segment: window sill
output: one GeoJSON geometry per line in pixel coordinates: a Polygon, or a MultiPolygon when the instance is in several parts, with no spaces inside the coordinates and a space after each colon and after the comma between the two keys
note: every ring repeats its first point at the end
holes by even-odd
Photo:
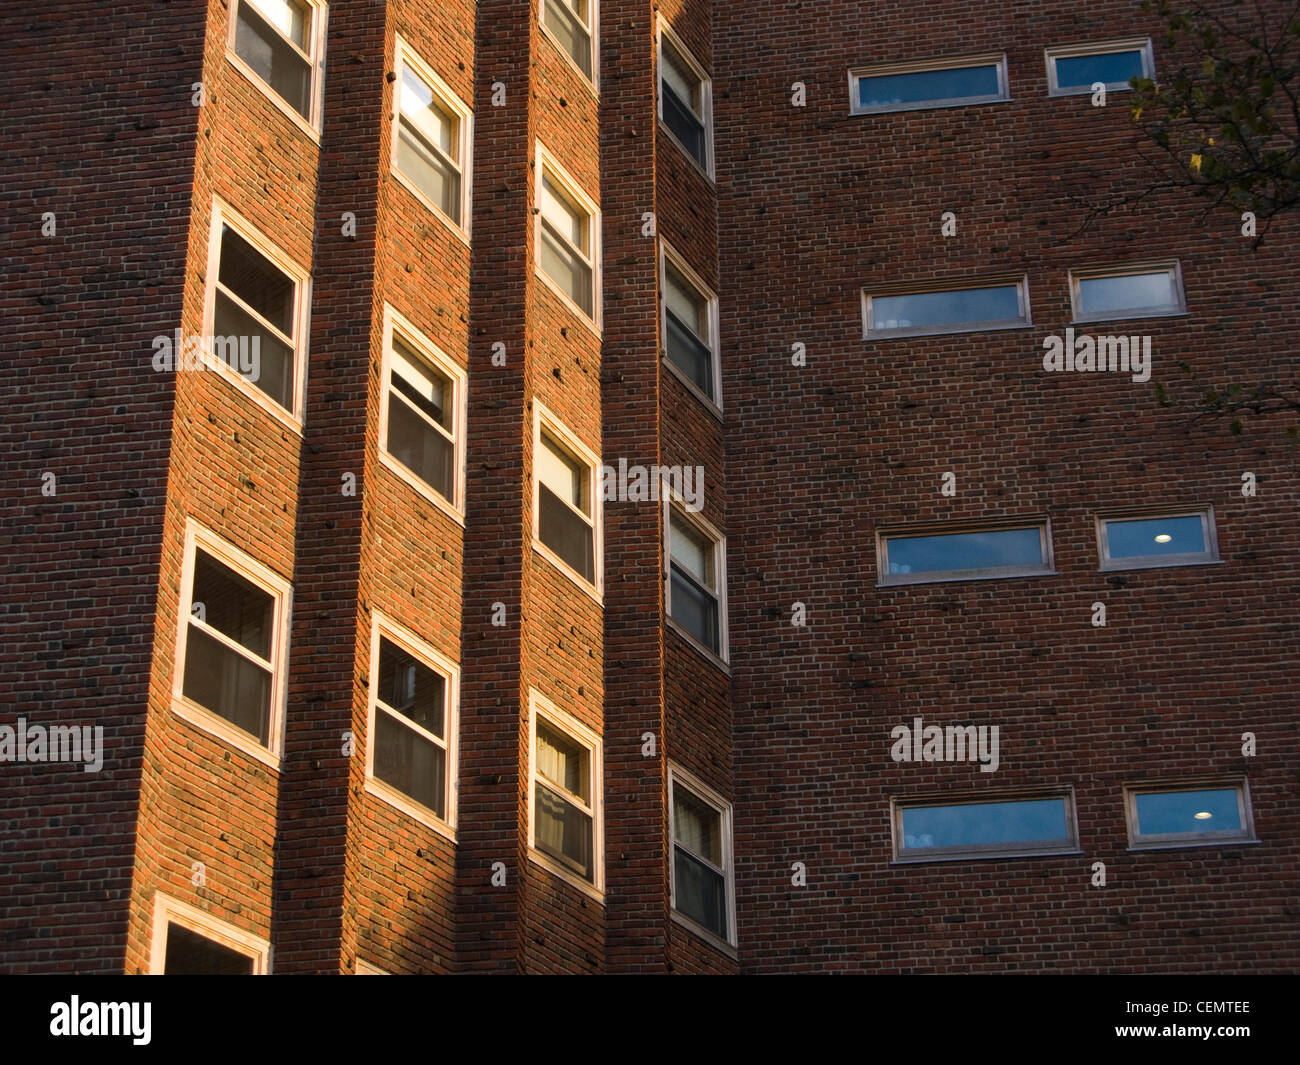
{"type": "MultiPolygon", "coordinates": [[[[1077,96],[1091,96],[1093,92],[1092,86],[1080,86],[1063,89],[1059,88],[1049,89],[1048,98],[1053,98],[1077,96]]],[[[1133,88],[1126,82],[1117,82],[1115,83],[1104,83],[1107,96],[1119,92],[1131,92],[1133,88]]],[[[1142,77],[1150,76],[1144,73],[1142,77]]]]}
{"type": "MultiPolygon", "coordinates": [[[[452,219],[440,208],[401,171],[394,161],[390,169],[391,174],[402,187],[409,193],[430,213],[439,221],[462,243],[468,248],[471,247],[471,239],[468,231],[452,219]]],[[[462,210],[467,218],[469,215],[469,204],[462,202],[462,210]]],[[[464,173],[460,177],[464,182],[464,173]]]]}
{"type": "Polygon", "coordinates": [[[711,664],[717,667],[727,676],[732,676],[728,660],[702,643],[674,620],[669,614],[665,613],[664,618],[666,625],[686,640],[690,647],[711,664]]]}
{"type": "MultiPolygon", "coordinates": [[[[225,56],[230,65],[249,81],[284,115],[319,148],[321,140],[321,130],[314,125],[295,110],[285,101],[227,45],[225,56]]],[[[318,79],[323,76],[319,66],[313,70],[311,91],[315,105],[319,88],[318,79]]]]}
{"type": "Polygon", "coordinates": [[[596,101],[600,101],[597,79],[598,72],[596,52],[597,41],[591,40],[593,56],[593,71],[591,76],[586,75],[544,22],[539,16],[538,25],[544,38],[550,42],[596,101]]]}
{"type": "Polygon", "coordinates": [[[1257,838],[1240,838],[1238,839],[1229,839],[1194,841],[1168,842],[1145,844],[1140,843],[1130,844],[1127,849],[1128,853],[1140,853],[1150,851],[1160,851],[1213,848],[1218,847],[1259,845],[1262,841],[1257,838]]]}
{"type": "Polygon", "coordinates": [[[1112,563],[1104,563],[1098,568],[1098,573],[1108,573],[1150,569],[1177,568],[1200,566],[1215,566],[1225,564],[1223,559],[1208,559],[1189,561],[1143,561],[1135,559],[1112,563]]]}
{"type": "Polygon", "coordinates": [[[456,838],[454,826],[440,819],[435,812],[431,810],[371,776],[367,775],[365,782],[365,791],[401,813],[419,822],[455,844],[456,838]]]}
{"type": "Polygon", "coordinates": [[[1066,849],[1003,851],[992,853],[966,853],[962,854],[908,857],[895,857],[889,862],[889,866],[905,866],[925,864],[1047,857],[1076,856],[1086,854],[1083,850],[1075,848],[1066,849]]]}
{"type": "Polygon", "coordinates": [[[719,951],[733,960],[739,960],[739,954],[736,946],[718,936],[674,908],[671,912],[672,921],[701,940],[707,945],[719,951]]]}
{"type": "MultiPolygon", "coordinates": [[[[690,164],[709,184],[716,191],[716,179],[713,173],[698,160],[693,155],[667,125],[660,114],[658,121],[658,129],[665,135],[671,143],[675,144],[683,156],[690,164]]],[[[712,160],[712,144],[710,145],[709,155],[712,160]]],[[[706,129],[706,135],[709,135],[711,141],[711,132],[706,129]]]]}
{"type": "MultiPolygon", "coordinates": [[[[664,354],[661,360],[665,366],[709,412],[721,423],[725,424],[725,415],[719,404],[710,398],[674,363],[664,354]]],[[[713,358],[717,358],[716,352],[713,358]]]]}
{"type": "Polygon", "coordinates": [[[436,507],[463,528],[466,522],[464,511],[458,508],[412,472],[402,463],[381,447],[378,452],[381,465],[416,492],[422,499],[436,507]]]}
{"type": "Polygon", "coordinates": [[[269,748],[262,746],[256,738],[233,725],[220,716],[181,697],[173,696],[170,709],[177,716],[223,743],[249,755],[269,768],[278,773],[281,766],[281,757],[269,748]]]}
{"type": "MultiPolygon", "coordinates": [[[[594,317],[585,311],[567,294],[550,277],[537,262],[535,272],[537,276],[559,299],[565,307],[575,315],[585,327],[593,333],[599,341],[604,339],[601,327],[594,317]]],[[[595,303],[599,305],[599,292],[595,298],[595,303]]]]}
{"type": "Polygon", "coordinates": [[[566,577],[574,583],[598,605],[603,609],[603,588],[595,586],[563,560],[534,535],[533,542],[533,548],[536,553],[545,559],[555,567],[566,577]]]}
{"type": "MultiPolygon", "coordinates": [[[[948,101],[926,101],[905,105],[882,107],[864,108],[851,104],[850,115],[856,117],[929,110],[937,110],[992,105],[1012,102],[1013,98],[1009,95],[994,97],[978,97],[948,101]]],[[[856,83],[854,89],[856,94],[856,83]]]]}
{"type": "Polygon", "coordinates": [[[1035,570],[1006,574],[970,575],[925,577],[916,579],[889,579],[879,580],[876,584],[876,588],[885,588],[952,583],[964,581],[977,581],[1019,579],[1038,577],[1058,576],[1058,571],[1054,569],[1048,570],[1035,570]]]}
{"type": "Polygon", "coordinates": [[[863,339],[868,342],[876,342],[897,339],[906,339],[922,337],[958,335],[973,333],[1009,331],[1029,329],[1034,325],[1031,320],[1018,320],[1010,323],[982,323],[959,327],[938,329],[928,328],[912,328],[878,331],[865,331],[863,339]]]}
{"type": "Polygon", "coordinates": [[[576,888],[603,906],[605,902],[605,896],[603,891],[540,851],[530,844],[528,855],[530,861],[536,865],[576,888]]]}
{"type": "Polygon", "coordinates": [[[1127,313],[1128,314],[1075,317],[1068,323],[1072,326],[1114,322],[1139,321],[1143,320],[1191,317],[1190,313],[1184,307],[1175,310],[1127,313]]]}
{"type": "MultiPolygon", "coordinates": [[[[299,437],[303,436],[304,428],[302,420],[283,407],[259,388],[247,381],[243,376],[231,369],[225,363],[205,352],[203,356],[204,369],[198,372],[206,373],[213,372],[229,386],[263,411],[299,437]]],[[[305,352],[295,351],[295,359],[305,359],[305,352]]]]}

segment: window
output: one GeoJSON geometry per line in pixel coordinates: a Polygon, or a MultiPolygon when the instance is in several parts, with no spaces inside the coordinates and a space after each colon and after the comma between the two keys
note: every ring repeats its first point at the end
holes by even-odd
{"type": "Polygon", "coordinates": [[[584,586],[599,591],[601,586],[600,561],[601,544],[600,495],[598,488],[599,459],[537,403],[534,445],[534,544],[568,572],[580,578],[584,586]]]}
{"type": "Polygon", "coordinates": [[[228,53],[237,67],[263,89],[276,105],[315,136],[320,135],[321,109],[327,6],[315,0],[236,0],[228,45],[228,53]]]}
{"type": "Polygon", "coordinates": [[[725,581],[725,542],[723,537],[697,515],[688,515],[680,501],[669,499],[665,503],[668,549],[666,611],[674,624],[704,648],[725,661],[726,655],[725,581]]]}
{"type": "Polygon", "coordinates": [[[301,399],[305,378],[308,294],[308,276],[228,207],[216,200],[212,213],[205,309],[205,362],[237,385],[264,409],[297,430],[301,419],[301,399]]]}
{"type": "Polygon", "coordinates": [[[290,589],[289,582],[192,521],[187,522],[179,615],[173,707],[177,713],[271,765],[277,764],[283,712],[290,589]]]}
{"type": "Polygon", "coordinates": [[[595,3],[591,0],[542,0],[541,11],[541,24],[577,68],[587,79],[595,83],[595,3]]]}
{"type": "Polygon", "coordinates": [[[1131,849],[1148,849],[1256,841],[1248,787],[1245,780],[1180,785],[1133,785],[1125,788],[1125,803],[1131,849]]]}
{"type": "Polygon", "coordinates": [[[1107,43],[1051,48],[1045,54],[1050,96],[1090,94],[1095,83],[1103,83],[1108,92],[1128,89],[1132,78],[1150,78],[1155,75],[1151,41],[1148,37],[1107,43]]]}
{"type": "Polygon", "coordinates": [[[659,117],[678,143],[706,174],[712,176],[711,119],[711,81],[665,24],[661,20],[659,39],[659,117]]]}
{"type": "Polygon", "coordinates": [[[599,214],[592,202],[583,195],[553,159],[539,145],[537,199],[538,207],[537,256],[542,275],[559,293],[587,318],[595,322],[598,318],[595,294],[598,290],[596,263],[599,257],[599,214]]]}
{"type": "Polygon", "coordinates": [[[391,307],[386,308],[383,406],[379,434],[381,461],[460,521],[463,515],[466,373],[391,307]]]}
{"type": "Polygon", "coordinates": [[[598,893],[603,891],[602,767],[600,738],[534,691],[530,699],[531,732],[530,841],[533,859],[572,882],[598,893]]]}
{"type": "Polygon", "coordinates": [[[1072,790],[1024,797],[972,798],[951,802],[894,801],[892,813],[896,862],[962,858],[1005,857],[1074,852],[1079,848],[1072,790]]]}
{"type": "Polygon", "coordinates": [[[985,55],[958,60],[948,59],[917,63],[887,64],[850,71],[851,113],[862,114],[958,106],[1009,100],[1005,55],[985,55]]]}
{"type": "Polygon", "coordinates": [[[929,286],[905,288],[886,287],[863,293],[865,338],[919,336],[1026,327],[1031,323],[1027,279],[1020,277],[992,283],[955,284],[950,287],[929,286]]]}
{"type": "Polygon", "coordinates": [[[1151,513],[1098,518],[1097,531],[1102,570],[1144,568],[1212,563],[1219,560],[1212,507],[1202,509],[1155,514],[1151,513]]]}
{"type": "Polygon", "coordinates": [[[469,209],[472,112],[399,36],[396,46],[397,80],[394,103],[393,170],[407,187],[461,232],[467,232],[469,227],[469,209]]]}
{"type": "Polygon", "coordinates": [[[667,362],[703,399],[720,408],[720,367],[717,354],[718,314],[717,300],[677,254],[664,245],[662,258],[663,270],[664,345],[667,362]]]}
{"type": "Polygon", "coordinates": [[[152,937],[149,968],[150,974],[185,975],[265,975],[269,969],[270,946],[267,940],[247,932],[198,908],[158,893],[154,896],[152,937]]]}
{"type": "Polygon", "coordinates": [[[360,958],[356,958],[354,975],[391,975],[391,974],[375,965],[360,958]]]}
{"type": "Polygon", "coordinates": [[[1070,275],[1074,322],[1176,315],[1185,313],[1186,309],[1182,286],[1180,264],[1174,263],[1101,270],[1071,271],[1070,275]]]}
{"type": "Polygon", "coordinates": [[[956,531],[881,532],[877,536],[879,585],[891,585],[973,579],[987,579],[1053,573],[1050,525],[1045,521],[956,531]]]}
{"type": "Polygon", "coordinates": [[[369,723],[367,753],[367,790],[432,827],[454,827],[456,709],[458,700],[458,670],[455,664],[413,634],[376,613],[371,642],[369,723]]]}
{"type": "Polygon", "coordinates": [[[669,778],[669,804],[673,847],[671,880],[672,904],[675,913],[728,945],[735,945],[734,884],[732,874],[732,830],[731,805],[683,770],[670,765],[669,778]]]}

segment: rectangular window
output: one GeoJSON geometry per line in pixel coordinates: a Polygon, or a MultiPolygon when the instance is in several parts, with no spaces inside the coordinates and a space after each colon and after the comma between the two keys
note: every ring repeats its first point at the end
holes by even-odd
{"type": "Polygon", "coordinates": [[[455,744],[458,670],[454,663],[413,634],[376,613],[371,644],[369,730],[367,766],[367,790],[429,825],[454,828],[455,744]]]}
{"type": "Polygon", "coordinates": [[[186,530],[173,706],[178,713],[266,762],[278,749],[282,717],[290,587],[287,581],[191,521],[186,530]]]}
{"type": "Polygon", "coordinates": [[[1029,308],[1027,278],[1021,277],[990,284],[967,284],[944,288],[899,289],[891,286],[863,293],[865,338],[933,335],[1026,327],[1031,323],[1029,308]]]}
{"type": "Polygon", "coordinates": [[[1162,567],[1211,563],[1219,560],[1212,507],[1197,510],[1159,514],[1141,514],[1098,518],[1098,539],[1102,570],[1162,567]]]}
{"type": "Polygon", "coordinates": [[[537,247],[538,264],[544,277],[587,318],[594,322],[598,319],[596,293],[598,289],[596,264],[599,258],[599,214],[594,205],[563,172],[550,156],[539,147],[537,198],[538,216],[537,247]]]}
{"type": "Polygon", "coordinates": [[[530,845],[541,863],[572,882],[603,892],[602,770],[600,737],[533,691],[530,701],[531,740],[530,845]]]}
{"type": "Polygon", "coordinates": [[[1186,307],[1182,286],[1180,264],[1176,263],[1102,270],[1071,271],[1070,276],[1074,322],[1081,322],[1176,315],[1186,313],[1186,307]]]}
{"type": "Polygon", "coordinates": [[[320,106],[324,58],[326,5],[316,0],[235,0],[229,49],[242,71],[252,75],[256,82],[278,106],[315,135],[320,132],[320,106]]]}
{"type": "Polygon", "coordinates": [[[598,476],[599,459],[537,403],[534,445],[534,542],[568,571],[599,592],[600,586],[600,534],[598,476]]]}
{"type": "Polygon", "coordinates": [[[386,309],[383,405],[379,433],[381,459],[403,478],[460,521],[463,510],[463,470],[465,429],[466,373],[391,307],[386,309]]]}
{"type": "Polygon", "coordinates": [[[265,975],[269,970],[270,946],[268,940],[247,932],[199,908],[158,893],[154,897],[149,972],[156,975],[265,975]]]}
{"type": "Polygon", "coordinates": [[[976,530],[878,533],[878,573],[880,585],[888,585],[1035,575],[1053,572],[1049,522],[1044,521],[976,530]]]}
{"type": "Polygon", "coordinates": [[[1045,53],[1050,96],[1060,96],[1092,93],[1094,84],[1103,83],[1109,93],[1129,89],[1132,78],[1152,78],[1154,74],[1152,46],[1149,37],[1112,42],[1051,48],[1045,53]]]}
{"type": "Polygon", "coordinates": [[[678,255],[663,245],[663,298],[664,316],[663,329],[665,356],[670,366],[705,399],[716,407],[720,407],[720,369],[717,356],[717,300],[678,255]]]}
{"type": "Polygon", "coordinates": [[[711,125],[711,81],[682,44],[661,20],[659,27],[659,117],[688,155],[708,174],[712,174],[711,125]]]}
{"type": "Polygon", "coordinates": [[[985,55],[960,59],[947,59],[918,63],[886,64],[850,71],[851,113],[862,114],[960,106],[1009,100],[1005,55],[985,55]]]}
{"type": "Polygon", "coordinates": [[[1004,857],[1073,852],[1079,848],[1072,791],[1022,798],[972,799],[949,803],[897,801],[893,808],[895,861],[921,861],[934,859],[1004,857]]]}
{"type": "Polygon", "coordinates": [[[469,201],[468,163],[470,156],[472,113],[420,57],[399,37],[397,41],[397,82],[395,87],[393,169],[408,187],[462,232],[468,231],[469,201]]]}
{"type": "Polygon", "coordinates": [[[594,84],[595,27],[594,18],[596,4],[589,0],[543,0],[541,7],[541,24],[548,32],[583,75],[594,84]]]}
{"type": "Polygon", "coordinates": [[[670,766],[669,793],[672,843],[672,906],[676,913],[717,938],[731,945],[735,943],[733,862],[732,855],[732,805],[677,767],[670,766]]]}
{"type": "Polygon", "coordinates": [[[1244,780],[1178,786],[1136,785],[1124,788],[1130,846],[1134,849],[1160,848],[1254,841],[1255,837],[1248,787],[1244,780]]]}
{"type": "Polygon", "coordinates": [[[726,660],[725,609],[725,547],[723,538],[698,516],[688,515],[683,506],[675,500],[665,502],[668,549],[666,611],[675,625],[712,653],[726,660]]]}

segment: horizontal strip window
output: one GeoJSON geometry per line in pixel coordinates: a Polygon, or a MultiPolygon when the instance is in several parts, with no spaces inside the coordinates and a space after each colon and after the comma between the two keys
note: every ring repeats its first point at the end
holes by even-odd
{"type": "Polygon", "coordinates": [[[973,800],[951,803],[897,803],[894,808],[895,860],[900,861],[919,861],[949,858],[984,858],[1072,852],[1078,850],[1078,836],[1071,792],[1032,797],[973,800]]]}
{"type": "Polygon", "coordinates": [[[919,336],[1026,327],[1031,324],[1027,280],[1023,277],[994,284],[962,285],[949,288],[924,288],[911,291],[887,288],[872,292],[864,290],[864,336],[868,339],[887,337],[919,336]]]}
{"type": "Polygon", "coordinates": [[[864,114],[960,106],[1009,100],[1005,55],[985,56],[907,64],[890,64],[850,71],[851,111],[855,114],[864,114]]]}
{"type": "Polygon", "coordinates": [[[1087,44],[1047,49],[1045,54],[1050,96],[1089,94],[1097,83],[1103,84],[1108,92],[1130,89],[1130,79],[1154,77],[1154,65],[1151,41],[1148,37],[1098,44],[1087,44]]]}
{"type": "Polygon", "coordinates": [[[1105,270],[1070,271],[1071,292],[1074,322],[1080,322],[1177,315],[1187,312],[1179,263],[1105,270]]]}
{"type": "Polygon", "coordinates": [[[1136,515],[1117,517],[1099,517],[1098,522],[1098,539],[1102,570],[1159,567],[1202,564],[1219,561],[1212,507],[1201,510],[1169,513],[1161,515],[1136,515]]]}
{"type": "Polygon", "coordinates": [[[891,533],[878,535],[878,575],[881,586],[956,580],[1002,578],[1053,573],[1049,523],[1040,523],[951,532],[891,533]]]}
{"type": "Polygon", "coordinates": [[[1125,789],[1125,800],[1130,846],[1136,849],[1255,841],[1255,835],[1248,791],[1245,781],[1179,786],[1132,786],[1125,789]]]}

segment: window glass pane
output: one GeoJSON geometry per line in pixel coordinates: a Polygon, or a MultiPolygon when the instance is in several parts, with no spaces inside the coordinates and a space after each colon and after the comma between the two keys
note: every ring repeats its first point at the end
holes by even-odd
{"type": "Polygon", "coordinates": [[[182,689],[185,698],[207,709],[254,736],[265,746],[269,741],[269,727],[272,675],[270,670],[239,653],[191,623],[188,628],[182,689]]]}
{"type": "Polygon", "coordinates": [[[287,410],[293,411],[295,350],[218,288],[215,294],[213,355],[238,371],[248,366],[248,373],[241,375],[287,410]]]}
{"type": "Polygon", "coordinates": [[[702,166],[706,166],[706,137],[704,124],[672,93],[668,91],[663,98],[663,115],[665,123],[689,154],[702,166]]]}
{"type": "Polygon", "coordinates": [[[373,769],[375,777],[402,792],[441,817],[445,817],[445,772],[446,754],[443,748],[417,733],[383,710],[377,710],[375,717],[375,751],[373,769]]]}
{"type": "Polygon", "coordinates": [[[456,156],[456,120],[435,96],[432,88],[417,75],[409,66],[403,66],[402,73],[400,104],[401,111],[428,143],[436,146],[455,162],[456,156]]]}
{"type": "Polygon", "coordinates": [[[1065,800],[1061,798],[975,803],[946,806],[909,807],[902,810],[903,846],[907,849],[943,848],[995,844],[1068,843],[1070,837],[1065,800]]]}
{"type": "Polygon", "coordinates": [[[1139,50],[1067,57],[1058,57],[1054,60],[1058,88],[1089,88],[1096,82],[1127,85],[1131,78],[1143,76],[1143,53],[1139,50]]]}
{"type": "Polygon", "coordinates": [[[955,572],[988,571],[1010,568],[1018,569],[1039,567],[1045,564],[1039,528],[1005,529],[989,531],[887,538],[888,573],[897,575],[955,572]]]}
{"type": "Polygon", "coordinates": [[[592,845],[593,826],[591,817],[538,781],[535,786],[535,843],[538,848],[588,880],[593,880],[592,845]]]}
{"type": "Polygon", "coordinates": [[[254,959],[250,956],[227,947],[171,921],[167,926],[164,972],[169,975],[252,975],[254,970],[254,959]]]}
{"type": "Polygon", "coordinates": [[[234,51],[246,64],[300,115],[307,117],[310,109],[311,63],[301,55],[273,29],[263,14],[245,0],[238,7],[234,51]]]}
{"type": "Polygon", "coordinates": [[[1018,286],[1013,284],[951,291],[875,296],[871,298],[872,330],[912,329],[959,325],[1017,322],[1023,319],[1018,286]]]}
{"type": "Polygon", "coordinates": [[[720,650],[718,601],[715,596],[694,581],[673,562],[670,570],[671,618],[699,642],[717,654],[720,650]]]}
{"type": "Polygon", "coordinates": [[[420,135],[403,119],[398,129],[397,166],[435,206],[455,222],[460,224],[460,175],[446,160],[427,147],[420,135]]]}
{"type": "Polygon", "coordinates": [[[997,63],[946,70],[931,70],[860,77],[858,83],[859,105],[864,108],[886,107],[918,103],[1001,96],[997,63]]]}
{"type": "Polygon", "coordinates": [[[699,800],[679,783],[674,783],[674,804],[673,808],[675,841],[693,853],[719,867],[723,866],[722,847],[722,815],[711,806],[699,800]]]}
{"type": "Polygon", "coordinates": [[[670,512],[670,558],[707,587],[711,588],[715,585],[713,567],[714,543],[694,529],[683,519],[670,512]]]}
{"type": "Polygon", "coordinates": [[[578,12],[584,22],[586,18],[586,0],[545,0],[543,12],[543,22],[578,67],[589,79],[592,75],[591,50],[591,38],[588,30],[573,12],[578,12]]]}
{"type": "Polygon", "coordinates": [[[583,466],[574,460],[543,432],[540,436],[541,446],[537,456],[537,475],[540,482],[551,489],[553,493],[583,512],[588,514],[590,509],[583,488],[583,466]]]}
{"type": "Polygon", "coordinates": [[[308,5],[297,0],[251,0],[252,3],[270,24],[305,51],[308,51],[307,32],[310,25],[310,13],[308,5]]]}
{"type": "Polygon", "coordinates": [[[673,93],[684,108],[702,118],[700,82],[696,76],[689,71],[689,66],[677,56],[674,49],[668,41],[664,39],[663,44],[660,70],[665,89],[673,93]]]}
{"type": "Polygon", "coordinates": [[[451,411],[449,401],[452,389],[448,379],[428,365],[426,361],[395,332],[392,337],[392,350],[390,354],[392,386],[405,397],[409,403],[448,431],[452,430],[451,411]]]}
{"type": "Polygon", "coordinates": [[[1208,554],[1202,518],[1197,514],[1171,517],[1105,521],[1109,557],[1113,559],[1180,554],[1208,554]]]}
{"type": "Polygon", "coordinates": [[[443,738],[446,686],[445,678],[397,645],[381,637],[376,697],[387,706],[439,738],[443,738]]]}
{"type": "Polygon", "coordinates": [[[220,251],[219,282],[286,336],[293,338],[293,322],[295,283],[228,225],[223,225],[220,251]]]}
{"type": "Polygon", "coordinates": [[[594,581],[594,556],[593,543],[594,535],[592,526],[571,508],[565,505],[547,485],[540,484],[539,492],[538,539],[588,582],[594,581]]]}
{"type": "Polygon", "coordinates": [[[560,234],[569,240],[581,251],[586,252],[586,215],[570,203],[544,174],[542,182],[540,208],[543,218],[560,234]]]}
{"type": "Polygon", "coordinates": [[[455,485],[455,452],[454,443],[418,415],[415,410],[400,394],[395,393],[391,396],[388,414],[386,450],[394,457],[447,500],[454,501],[455,485]]]}
{"type": "Polygon", "coordinates": [[[545,272],[585,314],[592,315],[592,270],[571,248],[552,233],[548,225],[544,225],[542,234],[541,265],[545,272]]]}
{"type": "Polygon", "coordinates": [[[206,624],[239,643],[264,659],[270,659],[274,608],[274,597],[202,550],[195,550],[192,604],[203,606],[198,615],[206,624]]]}
{"type": "Polygon", "coordinates": [[[1132,311],[1171,309],[1178,305],[1178,296],[1171,271],[1162,270],[1157,272],[1109,277],[1083,278],[1078,281],[1079,314],[1086,315],[1132,311]]]}
{"type": "Polygon", "coordinates": [[[708,300],[700,295],[691,284],[684,279],[674,267],[665,263],[665,277],[664,298],[668,308],[675,316],[701,340],[707,343],[709,339],[709,327],[708,300]]]}
{"type": "Polygon", "coordinates": [[[690,381],[710,399],[714,399],[714,385],[712,367],[712,351],[700,341],[694,332],[681,323],[673,310],[669,309],[666,315],[666,326],[665,349],[668,359],[682,371],[690,381]]]}
{"type": "Polygon", "coordinates": [[[550,781],[565,789],[586,803],[590,804],[590,775],[591,753],[588,748],[550,725],[539,716],[536,723],[537,759],[537,772],[550,781]]]}
{"type": "Polygon", "coordinates": [[[1243,830],[1236,788],[1217,788],[1200,790],[1157,793],[1138,793],[1135,798],[1139,834],[1144,835],[1217,832],[1239,832],[1243,830]]]}
{"type": "Polygon", "coordinates": [[[728,937],[728,928],[725,878],[696,859],[680,847],[674,847],[674,900],[675,908],[724,940],[728,937]]]}

